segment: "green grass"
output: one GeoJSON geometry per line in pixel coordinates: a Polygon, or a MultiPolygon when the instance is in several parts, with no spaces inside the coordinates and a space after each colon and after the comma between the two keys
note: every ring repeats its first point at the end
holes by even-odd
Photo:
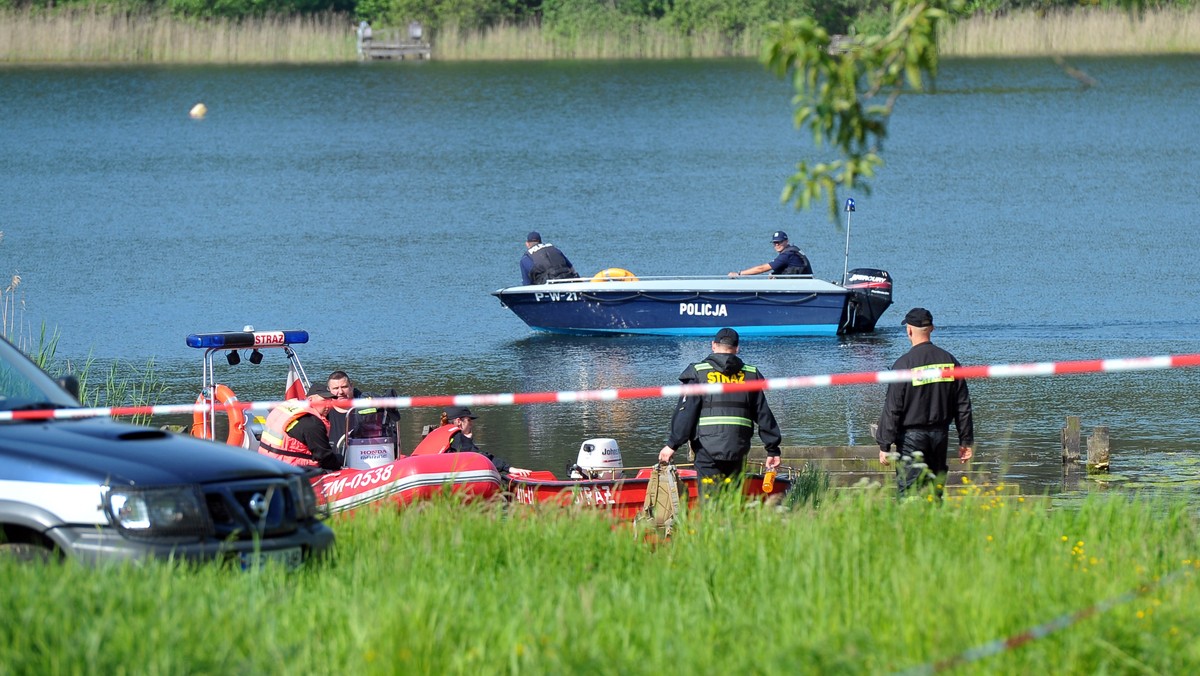
{"type": "Polygon", "coordinates": [[[72,564],[39,568],[0,562],[0,670],[16,673],[682,673],[886,673],[937,660],[1129,591],[1148,579],[1186,569],[1189,574],[1044,639],[968,666],[957,673],[1194,673],[1200,666],[1200,592],[1197,588],[1197,522],[1186,506],[1111,498],[1086,500],[1074,510],[1051,510],[969,488],[952,490],[945,504],[895,501],[888,490],[837,494],[818,509],[789,512],[718,504],[685,521],[671,542],[654,545],[592,513],[512,511],[496,507],[429,504],[405,511],[368,511],[334,522],[338,548],[331,560],[291,573],[270,567],[244,574],[213,567],[121,566],[91,570],[72,564]]]}

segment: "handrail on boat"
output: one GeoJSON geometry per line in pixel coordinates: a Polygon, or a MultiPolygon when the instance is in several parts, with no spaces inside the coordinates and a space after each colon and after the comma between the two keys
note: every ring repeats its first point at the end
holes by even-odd
{"type": "MultiPolygon", "coordinates": [[[[650,276],[638,275],[638,281],[685,280],[704,280],[757,279],[764,279],[762,275],[744,276],[731,278],[726,275],[676,275],[650,276]]],[[[614,282],[624,284],[630,283],[627,279],[617,277],[605,279],[583,278],[551,279],[543,283],[549,285],[583,282],[589,282],[603,284],[614,282]]],[[[767,278],[776,279],[815,279],[814,274],[804,274],[800,275],[768,275],[767,278]]]]}

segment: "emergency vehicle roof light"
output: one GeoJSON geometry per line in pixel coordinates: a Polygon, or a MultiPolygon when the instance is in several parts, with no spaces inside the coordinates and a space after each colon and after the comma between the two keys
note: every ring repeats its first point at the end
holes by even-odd
{"type": "Polygon", "coordinates": [[[248,348],[282,347],[288,345],[308,343],[309,333],[303,330],[285,330],[283,331],[242,331],[196,334],[187,335],[186,343],[189,347],[202,349],[219,348],[229,349],[248,348]]]}

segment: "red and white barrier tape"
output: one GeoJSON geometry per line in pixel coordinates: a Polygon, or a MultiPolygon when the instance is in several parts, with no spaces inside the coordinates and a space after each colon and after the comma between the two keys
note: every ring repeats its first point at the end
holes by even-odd
{"type": "Polygon", "coordinates": [[[1192,574],[1192,568],[1183,568],[1151,581],[1142,584],[1130,591],[1079,610],[1062,614],[1048,621],[1002,639],[993,640],[945,659],[920,665],[898,672],[899,676],[929,676],[1014,649],[1076,624],[1080,621],[1105,612],[1119,605],[1131,602],[1157,588],[1192,574]]]}
{"type": "MultiPolygon", "coordinates": [[[[999,365],[966,366],[953,369],[893,370],[766,379],[743,382],[551,392],[365,398],[332,402],[340,407],[415,408],[458,406],[493,406],[657,398],[676,398],[680,396],[767,390],[801,389],[862,384],[883,384],[907,381],[919,377],[923,380],[934,378],[973,379],[1026,377],[1090,373],[1159,370],[1200,366],[1200,353],[1162,356],[999,365]]],[[[208,412],[210,406],[203,403],[192,404],[8,411],[0,411],[0,421],[113,416],[188,414],[208,412]]],[[[267,411],[283,401],[218,403],[212,406],[219,412],[232,408],[267,411]]]]}

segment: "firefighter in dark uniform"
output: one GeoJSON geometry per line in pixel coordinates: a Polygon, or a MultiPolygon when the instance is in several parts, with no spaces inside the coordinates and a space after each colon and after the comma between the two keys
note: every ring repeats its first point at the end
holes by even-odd
{"type": "Polygon", "coordinates": [[[544,284],[549,280],[560,279],[574,279],[579,277],[571,263],[559,249],[551,244],[542,242],[540,233],[534,231],[528,233],[525,244],[527,250],[520,262],[523,285],[544,284]]]}
{"type": "MultiPolygon", "coordinates": [[[[695,468],[699,477],[711,479],[741,476],[748,453],[755,423],[767,455],[765,466],[769,470],[779,466],[781,436],[779,427],[762,390],[704,395],[686,395],[680,398],[672,419],[668,441],[659,454],[660,463],[670,463],[677,449],[689,442],[695,454],[695,468]]],[[[739,341],[738,333],[730,328],[721,328],[712,341],[712,353],[704,361],[688,366],[678,378],[683,383],[732,383],[764,379],[763,375],[753,366],[746,364],[737,356],[739,341]]]]}
{"type": "Polygon", "coordinates": [[[786,233],[782,231],[775,231],[772,235],[772,244],[777,253],[776,257],[770,262],[758,265],[741,271],[727,273],[730,278],[759,274],[770,271],[772,275],[812,275],[812,270],[810,262],[802,251],[795,246],[790,244],[786,233]]]}
{"type": "MultiPolygon", "coordinates": [[[[892,445],[898,450],[897,469],[898,494],[903,497],[908,489],[932,482],[940,498],[948,467],[947,457],[949,424],[954,422],[958,435],[960,462],[967,463],[973,456],[973,429],[972,406],[966,381],[943,376],[915,376],[909,381],[888,384],[884,407],[877,428],[876,437],[880,450],[880,462],[887,466],[895,456],[891,452],[892,445]]],[[[903,321],[912,348],[892,365],[892,370],[946,369],[961,366],[954,356],[930,342],[930,335],[934,328],[932,315],[927,309],[917,307],[909,311],[903,321]]]]}

